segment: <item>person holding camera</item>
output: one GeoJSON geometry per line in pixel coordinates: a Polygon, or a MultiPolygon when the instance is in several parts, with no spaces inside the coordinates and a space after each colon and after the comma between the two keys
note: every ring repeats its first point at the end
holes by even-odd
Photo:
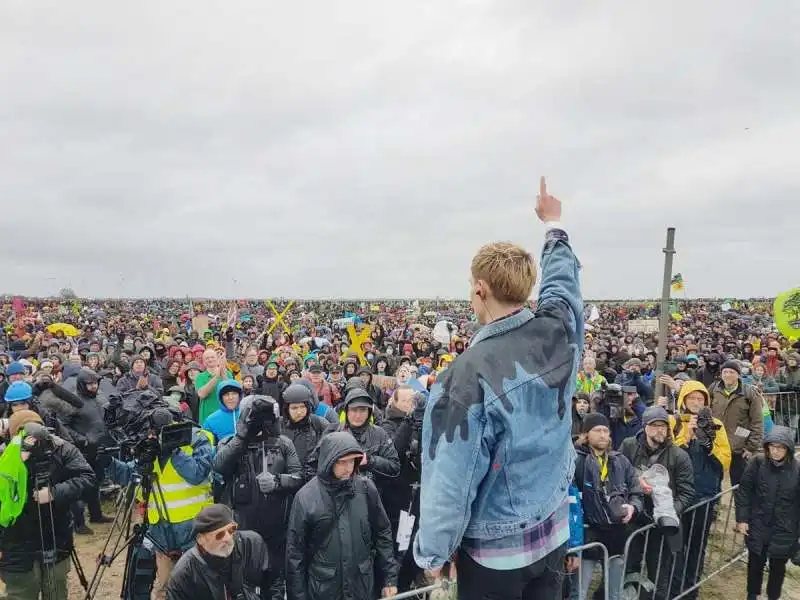
{"type": "MultiPolygon", "coordinates": [[[[656,521],[657,528],[648,535],[646,548],[632,554],[644,552],[648,576],[653,580],[658,576],[658,580],[653,582],[656,588],[654,600],[665,600],[670,583],[672,561],[666,560],[659,566],[661,558],[676,554],[683,547],[679,521],[673,523],[671,519],[660,519],[657,515],[665,512],[673,513],[680,519],[684,512],[692,503],[695,493],[692,461],[687,452],[674,443],[669,415],[663,407],[653,406],[645,411],[643,417],[644,429],[634,437],[626,438],[619,450],[636,469],[640,477],[640,484],[645,496],[644,513],[656,521]],[[653,485],[643,475],[655,465],[661,465],[669,476],[668,486],[653,485]],[[658,505],[671,497],[671,510],[663,509],[658,505]]],[[[635,544],[640,547],[643,540],[639,539],[635,544]]],[[[636,567],[630,564],[626,568],[636,567]]]]}
{"type": "Polygon", "coordinates": [[[618,384],[608,384],[599,392],[595,392],[594,397],[597,411],[609,419],[613,448],[618,451],[625,439],[636,436],[643,428],[642,417],[646,408],[634,386],[622,386],[618,384]]]}
{"type": "Polygon", "coordinates": [[[205,508],[195,517],[192,531],[197,543],[182,556],[176,565],[167,588],[166,600],[217,600],[221,598],[233,600],[256,600],[260,598],[259,590],[269,565],[268,548],[257,532],[239,530],[230,508],[222,504],[215,504],[205,508]]]}
{"type": "MultiPolygon", "coordinates": [[[[108,468],[112,480],[121,485],[128,485],[136,472],[152,473],[152,489],[147,499],[148,536],[156,547],[156,578],[151,597],[155,600],[164,600],[166,592],[166,587],[176,560],[193,545],[192,521],[201,510],[213,503],[211,473],[211,465],[213,446],[211,433],[191,426],[191,443],[173,448],[163,443],[164,433],[176,428],[174,415],[167,408],[155,408],[149,416],[146,437],[134,449],[135,460],[124,462],[107,454],[100,454],[99,459],[104,467],[108,468]]],[[[145,501],[139,490],[139,502],[145,501]]]]}
{"type": "MultiPolygon", "coordinates": [[[[673,427],[674,443],[688,452],[693,466],[695,495],[691,502],[692,505],[705,501],[709,501],[682,517],[682,526],[685,537],[683,562],[686,568],[676,567],[673,580],[673,592],[678,593],[695,585],[702,577],[708,535],[716,516],[716,501],[710,503],[720,492],[723,479],[731,464],[731,448],[722,422],[713,417],[710,406],[710,396],[705,386],[697,381],[688,381],[681,386],[676,406],[677,413],[673,427]]],[[[684,596],[690,600],[697,599],[699,590],[695,590],[684,596]]]]}
{"type": "Polygon", "coordinates": [[[635,387],[638,394],[646,404],[648,402],[652,403],[653,395],[653,389],[642,374],[642,361],[638,358],[634,357],[625,362],[623,366],[623,372],[616,377],[615,382],[622,386],[635,387]]]}
{"type": "MultiPolygon", "coordinates": [[[[637,473],[628,459],[620,453],[611,449],[610,423],[604,415],[597,413],[588,413],[583,420],[581,434],[576,444],[577,459],[573,484],[580,494],[582,502],[585,529],[585,543],[601,542],[608,549],[609,561],[609,600],[617,600],[624,574],[624,553],[626,540],[633,530],[634,518],[643,511],[643,494],[637,473]]],[[[573,588],[572,599],[585,600],[593,575],[594,566],[601,565],[602,555],[592,550],[586,550],[581,557],[583,565],[578,589],[573,588]]]]}
{"type": "Polygon", "coordinates": [[[303,484],[301,466],[293,442],[281,433],[279,409],[276,400],[265,396],[251,396],[242,403],[236,434],[219,444],[214,461],[214,470],[224,478],[222,501],[233,509],[237,521],[242,528],[258,532],[267,544],[270,558],[270,569],[262,587],[262,599],[283,600],[285,593],[284,571],[287,521],[290,498],[303,484]]]}
{"type": "Polygon", "coordinates": [[[40,416],[31,410],[14,411],[8,421],[10,440],[0,459],[0,563],[0,577],[5,583],[6,597],[21,600],[38,600],[40,596],[45,600],[68,600],[67,575],[70,569],[70,553],[74,544],[70,506],[95,484],[95,473],[75,446],[47,431],[40,416]]]}

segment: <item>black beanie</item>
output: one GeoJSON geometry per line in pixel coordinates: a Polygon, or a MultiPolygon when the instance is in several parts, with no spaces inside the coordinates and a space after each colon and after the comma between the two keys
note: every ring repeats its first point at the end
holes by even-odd
{"type": "Polygon", "coordinates": [[[596,426],[604,426],[608,428],[610,427],[609,421],[602,413],[589,413],[583,416],[581,429],[581,433],[587,433],[596,426]]]}
{"type": "Polygon", "coordinates": [[[726,369],[731,369],[736,371],[741,376],[741,367],[738,361],[732,360],[728,360],[721,365],[720,371],[726,369]]]}
{"type": "Polygon", "coordinates": [[[213,504],[201,510],[194,519],[193,523],[192,532],[193,536],[217,530],[234,522],[233,514],[230,508],[223,504],[213,504]]]}

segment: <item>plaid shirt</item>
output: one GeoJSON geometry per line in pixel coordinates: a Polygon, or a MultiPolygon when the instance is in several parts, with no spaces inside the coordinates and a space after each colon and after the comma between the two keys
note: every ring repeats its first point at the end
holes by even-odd
{"type": "Polygon", "coordinates": [[[532,528],[511,536],[493,540],[463,539],[462,546],[472,559],[482,566],[494,570],[511,570],[520,569],[535,563],[568,542],[569,538],[569,497],[546,519],[532,528]]]}

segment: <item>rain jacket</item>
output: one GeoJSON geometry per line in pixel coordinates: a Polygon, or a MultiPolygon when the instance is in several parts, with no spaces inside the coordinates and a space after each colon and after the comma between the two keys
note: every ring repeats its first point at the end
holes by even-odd
{"type": "Polygon", "coordinates": [[[541,261],[542,277],[536,313],[526,308],[486,325],[475,334],[468,349],[437,377],[426,406],[422,432],[422,475],[420,528],[414,544],[414,559],[423,570],[442,566],[458,549],[464,537],[491,541],[518,534],[541,523],[566,501],[574,470],[575,452],[571,440],[571,398],[584,341],[583,310],[578,277],[579,264],[562,230],[550,229],[547,234],[541,261]]]}
{"type": "Polygon", "coordinates": [[[676,445],[685,449],[691,458],[694,472],[695,496],[693,503],[715,496],[721,491],[721,483],[725,473],[729,470],[731,462],[731,447],[722,421],[716,418],[712,420],[718,427],[710,451],[694,438],[687,442],[688,430],[686,423],[692,415],[685,408],[685,397],[693,391],[701,391],[706,398],[705,405],[710,408],[710,399],[708,391],[703,384],[697,381],[687,381],[681,387],[677,402],[677,410],[678,418],[670,416],[670,424],[676,445]]]}
{"type": "Polygon", "coordinates": [[[717,380],[708,390],[711,397],[711,406],[714,417],[721,420],[725,427],[734,454],[741,454],[745,449],[754,454],[762,449],[763,431],[762,397],[755,388],[740,381],[737,388],[731,393],[726,392],[723,381],[717,380]]]}
{"type": "MultiPolygon", "coordinates": [[[[237,522],[242,528],[257,531],[269,545],[284,539],[291,495],[302,485],[301,466],[293,444],[288,438],[280,434],[280,423],[276,421],[264,440],[259,442],[249,442],[238,435],[231,436],[219,444],[213,463],[214,470],[224,478],[223,502],[232,508],[237,522]],[[278,486],[270,493],[265,495],[260,490],[256,477],[265,470],[276,476],[278,486]]],[[[239,418],[242,423],[246,422],[253,403],[247,403],[242,409],[239,418]]]]}
{"type": "Polygon", "coordinates": [[[204,430],[211,432],[214,436],[217,443],[227,438],[236,433],[236,427],[240,414],[240,406],[238,403],[235,409],[231,410],[226,407],[222,401],[222,390],[226,388],[235,388],[239,393],[239,402],[241,402],[242,394],[242,387],[240,383],[234,380],[230,379],[221,382],[217,387],[216,394],[220,407],[217,411],[208,416],[202,426],[204,430]]]}
{"type": "Polygon", "coordinates": [[[575,392],[583,392],[589,394],[600,390],[606,381],[605,377],[597,371],[595,371],[594,375],[590,377],[585,371],[581,370],[576,377],[576,385],[575,392]]]}
{"type": "Polygon", "coordinates": [[[53,511],[52,528],[48,510],[39,511],[38,506],[30,497],[35,487],[35,469],[32,458],[26,463],[28,475],[27,489],[29,494],[22,512],[11,527],[0,529],[0,571],[27,572],[32,570],[34,561],[42,561],[42,538],[47,551],[53,550],[53,542],[55,538],[56,562],[68,559],[73,543],[72,521],[70,509],[71,504],[78,500],[95,485],[95,473],[75,446],[55,436],[51,436],[52,442],[52,455],[46,464],[53,495],[51,506],[53,511]],[[47,517],[40,523],[40,515],[47,517]]]}
{"type": "Polygon", "coordinates": [[[363,451],[352,435],[346,432],[336,432],[322,438],[320,448],[317,475],[298,492],[292,507],[287,540],[287,596],[293,600],[373,600],[380,595],[380,590],[373,590],[375,581],[383,588],[395,585],[397,574],[391,526],[373,482],[356,474],[346,480],[337,480],[332,473],[337,459],[363,451]]]}
{"type": "Polygon", "coordinates": [[[749,524],[749,532],[746,539],[748,550],[757,555],[768,553],[770,558],[789,559],[797,549],[800,530],[800,465],[794,455],[794,435],[788,427],[775,426],[764,441],[764,454],[758,454],[749,461],[736,492],[736,522],[749,524]],[[775,464],[767,454],[768,443],[782,444],[788,448],[787,457],[779,464],[775,464]]]}

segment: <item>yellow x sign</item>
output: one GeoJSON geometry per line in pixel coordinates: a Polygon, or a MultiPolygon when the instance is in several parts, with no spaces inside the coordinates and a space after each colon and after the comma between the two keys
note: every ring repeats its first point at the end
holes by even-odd
{"type": "Polygon", "coordinates": [[[276,317],[275,321],[267,328],[267,333],[270,335],[280,322],[287,334],[292,332],[286,323],[284,317],[294,304],[294,300],[291,300],[286,306],[283,311],[279,313],[272,301],[267,301],[267,306],[272,310],[276,317]]]}
{"type": "Polygon", "coordinates": [[[370,341],[371,326],[364,326],[359,333],[356,332],[354,324],[348,323],[347,328],[350,341],[350,345],[347,351],[341,357],[345,358],[349,355],[353,354],[357,355],[359,361],[362,366],[367,364],[366,357],[363,348],[363,343],[370,341]]]}

